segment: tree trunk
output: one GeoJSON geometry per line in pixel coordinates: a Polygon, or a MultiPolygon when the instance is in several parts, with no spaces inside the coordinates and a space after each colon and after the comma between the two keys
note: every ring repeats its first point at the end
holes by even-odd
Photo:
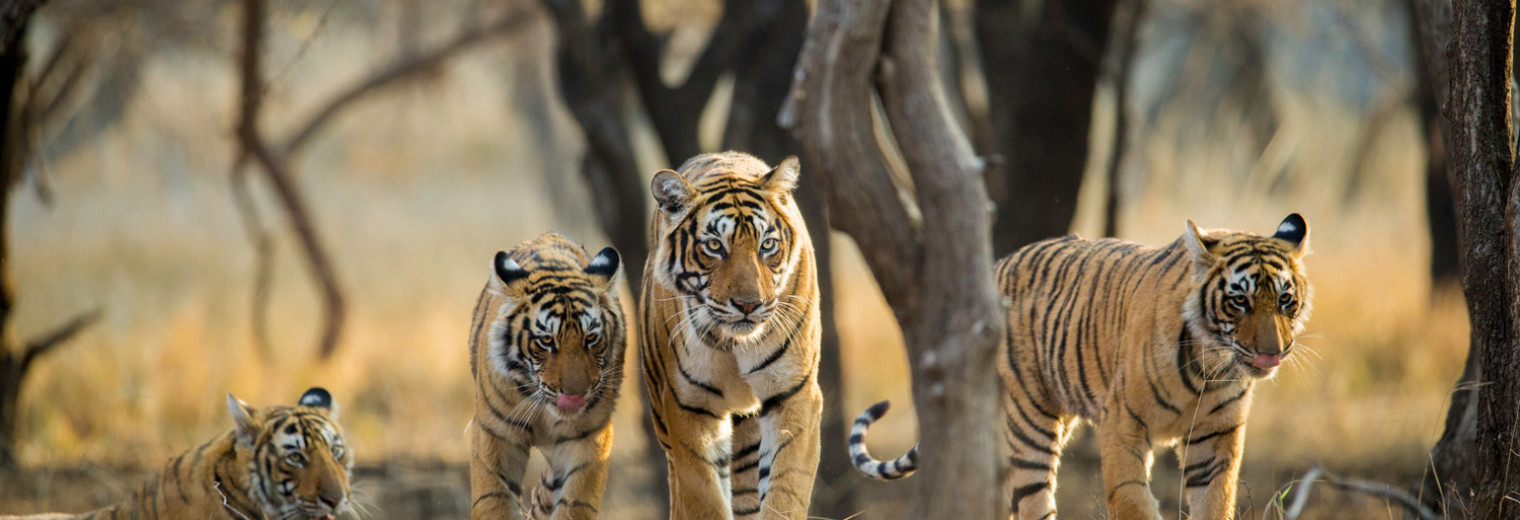
{"type": "MultiPolygon", "coordinates": [[[[1514,182],[1510,96],[1513,2],[1467,1],[1453,4],[1450,48],[1446,54],[1450,80],[1446,113],[1451,132],[1446,133],[1452,186],[1460,223],[1463,266],[1463,287],[1470,315],[1471,341],[1466,378],[1476,376],[1472,392],[1454,392],[1445,432],[1431,451],[1435,472],[1426,481],[1438,480],[1442,487],[1435,503],[1449,514],[1463,510],[1472,518],[1511,518],[1517,510],[1510,497],[1520,491],[1520,479],[1511,476],[1520,409],[1520,357],[1516,350],[1520,319],[1520,236],[1516,229],[1520,214],[1520,184],[1514,182]]],[[[1439,48],[1442,42],[1430,36],[1440,31],[1421,29],[1427,48],[1439,48]]],[[[1435,1],[1419,7],[1427,14],[1435,1]]]]}
{"type": "Polygon", "coordinates": [[[9,317],[14,307],[14,294],[10,270],[8,204],[14,188],[19,185],[23,163],[24,140],[15,135],[18,86],[24,76],[26,58],[25,35],[30,13],[14,17],[8,11],[0,20],[0,79],[0,473],[17,467],[15,448],[18,444],[19,400],[22,378],[26,375],[22,365],[27,353],[18,351],[5,339],[11,337],[9,317]]]}
{"type": "Polygon", "coordinates": [[[914,481],[909,518],[1000,518],[1007,515],[998,481],[1004,458],[986,456],[1000,449],[996,418],[998,381],[989,369],[1003,325],[992,281],[991,228],[981,162],[950,114],[936,62],[933,0],[900,0],[893,2],[820,1],[799,63],[793,95],[782,115],[783,125],[796,130],[808,153],[822,164],[818,178],[832,221],[855,238],[903,327],[913,371],[914,398],[922,433],[920,467],[914,481]],[[873,88],[877,90],[914,188],[911,202],[900,198],[872,127],[873,88]],[[905,202],[917,206],[922,226],[936,232],[920,235],[905,202]]]}
{"type": "Polygon", "coordinates": [[[977,0],[977,32],[987,90],[989,112],[1002,161],[988,183],[998,209],[993,234],[993,252],[998,258],[1036,240],[1067,234],[1075,214],[1078,194],[1087,163],[1093,98],[1107,43],[1117,0],[1096,0],[1061,2],[1035,2],[1028,0],[977,0]]]}
{"type": "MultiPolygon", "coordinates": [[[[1433,286],[1459,282],[1461,273],[1460,260],[1460,245],[1457,235],[1458,226],[1452,197],[1451,184],[1448,178],[1444,137],[1447,132],[1446,121],[1441,115],[1437,96],[1446,89],[1438,88],[1436,78],[1445,78],[1444,67],[1436,68],[1443,58],[1438,54],[1432,54],[1435,49],[1432,44],[1422,44],[1425,38],[1422,33],[1435,29],[1422,29],[1421,26],[1433,23],[1430,15],[1421,13],[1418,0],[1406,0],[1409,38],[1412,42],[1415,71],[1413,96],[1416,106],[1417,124],[1426,147],[1427,159],[1425,176],[1427,225],[1431,242],[1430,261],[1430,274],[1433,286]]],[[[1440,38],[1444,44],[1446,28],[1442,28],[1440,38]]]]}

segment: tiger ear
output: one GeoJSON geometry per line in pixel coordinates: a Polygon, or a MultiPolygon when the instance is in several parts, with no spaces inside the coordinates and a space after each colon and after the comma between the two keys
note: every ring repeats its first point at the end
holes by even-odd
{"type": "Polygon", "coordinates": [[[252,448],[256,439],[259,428],[257,422],[254,418],[257,412],[244,402],[237,398],[229,392],[227,396],[227,404],[229,413],[235,424],[235,435],[238,446],[245,448],[252,448]]]}
{"type": "Polygon", "coordinates": [[[1300,214],[1294,213],[1287,216],[1279,225],[1273,237],[1291,244],[1294,255],[1301,255],[1307,251],[1309,232],[1307,224],[1300,214]]]}
{"type": "Polygon", "coordinates": [[[605,290],[612,286],[620,266],[620,255],[614,247],[605,247],[595,256],[585,268],[584,272],[593,277],[593,281],[600,290],[605,290]]]}
{"type": "Polygon", "coordinates": [[[783,194],[789,194],[796,188],[800,173],[799,159],[795,156],[788,156],[762,178],[762,186],[768,191],[783,194]]]}
{"type": "Polygon", "coordinates": [[[1198,272],[1205,272],[1216,264],[1219,259],[1208,249],[1219,241],[1209,236],[1206,231],[1202,230],[1189,218],[1186,222],[1186,231],[1182,239],[1194,264],[1195,268],[1198,272]]]}
{"type": "Polygon", "coordinates": [[[695,190],[681,175],[674,171],[666,169],[656,173],[651,182],[651,191],[654,198],[659,203],[659,209],[668,216],[678,214],[685,210],[695,194],[695,190]]]}
{"type": "Polygon", "coordinates": [[[493,269],[496,275],[495,280],[501,290],[508,291],[517,286],[516,282],[524,280],[528,277],[529,272],[518,264],[506,251],[498,251],[493,260],[493,269]]]}
{"type": "Polygon", "coordinates": [[[333,400],[331,395],[326,389],[319,387],[313,387],[305,392],[301,397],[298,403],[299,405],[319,409],[326,413],[329,419],[337,420],[338,416],[338,408],[333,400]]]}

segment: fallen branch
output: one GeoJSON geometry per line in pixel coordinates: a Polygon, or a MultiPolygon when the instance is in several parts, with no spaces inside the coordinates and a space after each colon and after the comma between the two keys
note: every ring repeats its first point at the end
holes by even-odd
{"type": "Polygon", "coordinates": [[[1313,484],[1321,482],[1345,491],[1361,493],[1394,501],[1399,505],[1422,520],[1437,520],[1441,518],[1422,504],[1420,500],[1405,490],[1383,483],[1340,477],[1317,465],[1308,471],[1298,484],[1292,504],[1284,513],[1284,520],[1297,520],[1303,511],[1313,484]]]}

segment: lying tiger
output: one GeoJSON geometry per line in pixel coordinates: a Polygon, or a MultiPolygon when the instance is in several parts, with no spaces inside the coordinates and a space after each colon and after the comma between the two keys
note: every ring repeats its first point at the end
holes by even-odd
{"type": "Polygon", "coordinates": [[[625,347],[625,327],[617,290],[620,257],[610,246],[591,258],[580,246],[558,234],[548,233],[494,257],[492,272],[475,308],[470,345],[470,364],[475,383],[475,410],[471,428],[471,509],[473,519],[523,519],[525,511],[534,518],[591,519],[599,515],[613,437],[611,419],[621,386],[625,347]],[[524,501],[523,478],[532,448],[537,447],[549,462],[530,500],[524,501]]]}
{"type": "MultiPolygon", "coordinates": [[[[1282,221],[1272,237],[1222,230],[1201,230],[1190,220],[1181,239],[1159,249],[1117,239],[1089,240],[1071,236],[1028,245],[998,263],[995,280],[1009,302],[1007,335],[999,354],[999,370],[1005,389],[1006,437],[1010,468],[1006,478],[1007,501],[1015,519],[1055,518],[1055,477],[1061,451],[1080,418],[1097,425],[1109,519],[1161,519],[1149,482],[1154,448],[1173,445],[1178,455],[1191,518],[1232,519],[1247,418],[1255,382],[1273,376],[1281,362],[1291,354],[1309,315],[1312,292],[1303,264],[1309,230],[1303,218],[1294,213],[1282,221]]],[[[917,450],[895,461],[878,462],[865,453],[864,436],[868,426],[885,412],[884,403],[867,410],[857,421],[850,440],[858,469],[877,479],[900,478],[913,472],[917,450]]]]}
{"type": "Polygon", "coordinates": [[[7,520],[126,519],[252,520],[256,519],[329,520],[350,510],[349,485],[354,456],[347,449],[331,396],[324,388],[313,388],[304,393],[296,406],[276,406],[256,410],[229,394],[226,402],[235,427],[200,447],[168,460],[163,472],[145,484],[126,502],[79,515],[52,514],[20,517],[0,517],[7,520]]]}

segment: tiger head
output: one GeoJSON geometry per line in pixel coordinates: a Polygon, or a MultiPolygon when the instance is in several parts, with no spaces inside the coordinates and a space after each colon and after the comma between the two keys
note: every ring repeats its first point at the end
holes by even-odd
{"type": "Polygon", "coordinates": [[[803,248],[809,239],[792,196],[799,174],[798,160],[790,156],[772,169],[755,157],[735,152],[699,155],[684,163],[679,172],[664,169],[652,179],[652,193],[659,206],[653,221],[654,255],[651,260],[652,277],[677,294],[689,310],[686,323],[690,330],[741,340],[762,337],[772,317],[794,308],[785,296],[799,261],[805,257],[803,248]]]}
{"type": "Polygon", "coordinates": [[[491,329],[492,360],[497,370],[519,384],[518,391],[528,398],[554,403],[554,411],[563,417],[579,413],[597,401],[605,390],[617,391],[624,333],[615,283],[621,259],[615,248],[607,247],[591,258],[579,245],[556,233],[547,233],[508,252],[498,252],[493,262],[495,274],[489,288],[507,299],[491,329]]]}
{"type": "Polygon", "coordinates": [[[262,510],[265,517],[304,520],[329,520],[350,510],[349,485],[354,456],[347,449],[342,430],[337,421],[338,409],[325,389],[313,388],[304,393],[296,406],[276,406],[256,410],[229,393],[226,405],[235,424],[235,451],[239,461],[245,463],[250,473],[248,495],[262,510]]]}
{"type": "Polygon", "coordinates": [[[1250,377],[1263,378],[1272,376],[1283,359],[1291,354],[1309,316],[1313,290],[1306,277],[1302,259],[1307,252],[1309,230],[1304,219],[1296,213],[1285,218],[1271,237],[1247,233],[1200,229],[1189,219],[1183,241],[1192,260],[1192,273],[1196,288],[1185,304],[1190,333],[1197,338],[1220,369],[1237,367],[1250,377]]]}

